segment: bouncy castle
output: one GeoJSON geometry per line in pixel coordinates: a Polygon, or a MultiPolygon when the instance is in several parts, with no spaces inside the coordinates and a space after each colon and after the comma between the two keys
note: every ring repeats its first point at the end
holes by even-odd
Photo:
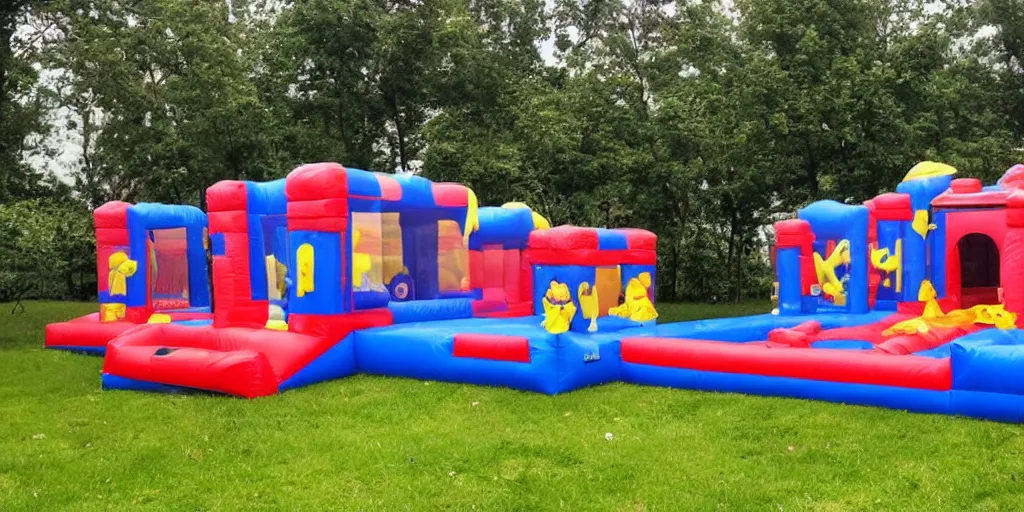
{"type": "Polygon", "coordinates": [[[207,189],[208,214],[187,206],[111,203],[95,210],[100,306],[99,313],[46,327],[47,347],[104,354],[102,381],[105,388],[171,391],[199,390],[254,397],[361,372],[499,385],[551,394],[618,379],[617,337],[613,333],[654,323],[655,236],[647,231],[551,226],[545,218],[519,202],[480,208],[474,193],[463,185],[433,182],[412,174],[381,174],[326,163],[301,166],[283,179],[264,183],[227,181],[207,189]]]}
{"type": "Polygon", "coordinates": [[[500,386],[551,394],[614,381],[692,389],[786,396],[1009,421],[1024,420],[1024,382],[1014,377],[1024,366],[1024,338],[1015,327],[1024,309],[1024,267],[1015,260],[1024,248],[1024,166],[1013,167],[992,187],[974,179],[954,179],[955,168],[927,161],[913,168],[895,190],[858,205],[819,200],[775,225],[776,310],[759,316],[656,325],[656,236],[644,230],[550,226],[548,220],[522,203],[480,208],[473,190],[459,184],[435,183],[415,175],[373,173],[330,163],[303,165],[280,180],[265,183],[226,181],[207,190],[208,213],[187,206],[111,203],[95,210],[100,313],[46,327],[46,347],[104,354],[103,388],[177,392],[198,390],[253,398],[358,372],[500,386]]]}

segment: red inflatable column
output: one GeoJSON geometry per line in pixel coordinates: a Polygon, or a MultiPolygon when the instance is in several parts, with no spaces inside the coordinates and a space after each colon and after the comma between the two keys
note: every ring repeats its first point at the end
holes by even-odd
{"type": "Polygon", "coordinates": [[[1016,313],[1020,316],[1024,316],[1024,191],[1015,191],[1007,198],[1007,230],[1005,235],[1000,265],[1001,277],[1001,286],[1003,290],[1003,302],[1007,310],[1016,313]]]}
{"type": "Polygon", "coordinates": [[[128,314],[124,305],[126,297],[122,295],[111,297],[109,293],[109,258],[115,251],[128,251],[129,235],[127,227],[127,211],[131,204],[114,200],[99,207],[94,211],[94,222],[97,250],[97,288],[100,305],[100,321],[109,321],[114,318],[119,317],[123,318],[128,314]]]}
{"type": "Polygon", "coordinates": [[[250,255],[247,210],[247,191],[244,181],[221,181],[207,189],[207,201],[209,228],[213,253],[213,264],[214,326],[219,327],[239,326],[264,327],[268,317],[268,302],[252,300],[250,255]]]}
{"type": "Polygon", "coordinates": [[[791,219],[775,223],[776,241],[776,278],[779,285],[779,309],[782,314],[798,314],[815,312],[804,307],[804,297],[809,297],[811,285],[817,282],[812,256],[814,235],[808,222],[800,219],[791,219]]]}

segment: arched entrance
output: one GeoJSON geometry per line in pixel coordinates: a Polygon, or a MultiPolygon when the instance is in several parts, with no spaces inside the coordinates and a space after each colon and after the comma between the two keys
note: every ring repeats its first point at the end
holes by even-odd
{"type": "Polygon", "coordinates": [[[991,237],[980,233],[970,233],[960,239],[957,246],[959,254],[961,293],[961,307],[966,308],[979,304],[995,304],[1000,302],[999,292],[1000,282],[1000,257],[998,247],[991,237]]]}

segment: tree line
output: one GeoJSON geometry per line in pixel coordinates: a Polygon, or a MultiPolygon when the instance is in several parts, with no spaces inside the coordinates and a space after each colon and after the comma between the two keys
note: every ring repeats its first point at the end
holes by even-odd
{"type": "Polygon", "coordinates": [[[222,179],[277,179],[302,162],[327,161],[379,171],[413,170],[435,180],[466,182],[485,204],[524,201],[557,223],[650,229],[659,235],[659,297],[664,300],[734,300],[768,295],[771,279],[766,249],[771,221],[815,199],[862,201],[892,188],[914,163],[927,159],[947,162],[966,174],[991,181],[1020,159],[1024,112],[1024,4],[1016,0],[949,1],[823,0],[336,0],[11,0],[0,7],[0,259],[34,270],[61,259],[50,296],[86,295],[82,280],[95,273],[87,250],[89,209],[111,199],[203,205],[205,188],[222,179]]]}

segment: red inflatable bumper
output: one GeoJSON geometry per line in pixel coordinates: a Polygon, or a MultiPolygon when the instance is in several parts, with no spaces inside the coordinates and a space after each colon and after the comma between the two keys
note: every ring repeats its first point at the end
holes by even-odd
{"type": "Polygon", "coordinates": [[[99,315],[95,313],[65,322],[47,324],[45,331],[45,346],[66,348],[71,347],[88,347],[105,348],[108,342],[125,332],[140,325],[135,323],[126,321],[112,322],[99,322],[99,315]]]}
{"type": "Polygon", "coordinates": [[[717,372],[783,377],[835,382],[870,384],[934,390],[950,390],[952,385],[950,360],[908,355],[893,355],[872,351],[831,350],[807,348],[771,348],[763,344],[744,344],[712,341],[657,338],[624,338],[621,343],[622,362],[717,372]]]}
{"type": "Polygon", "coordinates": [[[313,357],[326,350],[331,344],[325,339],[296,333],[275,331],[265,329],[193,327],[170,324],[151,324],[124,334],[109,344],[103,368],[104,373],[137,380],[214,391],[251,398],[276,393],[281,380],[295,373],[313,357]]]}
{"type": "Polygon", "coordinates": [[[531,360],[528,338],[519,336],[514,336],[472,333],[474,334],[458,334],[454,335],[453,350],[454,357],[463,357],[527,363],[531,360]]]}
{"type": "Polygon", "coordinates": [[[391,323],[391,316],[387,310],[371,310],[338,317],[305,317],[294,314],[289,327],[309,333],[238,327],[223,328],[186,326],[175,324],[146,324],[127,332],[110,342],[107,349],[103,370],[105,374],[142,381],[218,392],[250,398],[278,393],[280,384],[340,342],[353,330],[391,323]]]}

